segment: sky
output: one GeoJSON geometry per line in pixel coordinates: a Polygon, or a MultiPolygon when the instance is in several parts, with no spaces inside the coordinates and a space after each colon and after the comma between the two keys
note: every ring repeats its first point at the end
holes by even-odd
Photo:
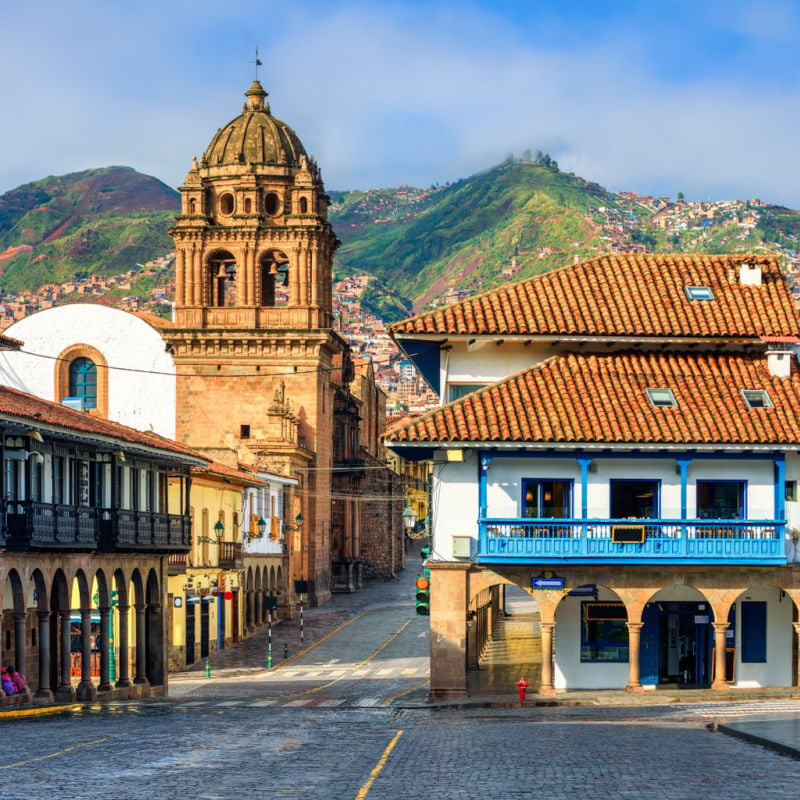
{"type": "Polygon", "coordinates": [[[257,69],[275,116],[289,124],[320,165],[328,191],[407,185],[425,187],[466,177],[530,149],[548,153],[565,169],[614,190],[675,197],[680,190],[689,200],[760,199],[800,210],[800,0],[313,0],[2,0],[0,7],[0,81],[3,112],[0,127],[0,193],[43,177],[114,164],[130,166],[178,188],[196,155],[201,156],[217,129],[238,115],[255,71],[256,47],[263,65],[257,69]]]}

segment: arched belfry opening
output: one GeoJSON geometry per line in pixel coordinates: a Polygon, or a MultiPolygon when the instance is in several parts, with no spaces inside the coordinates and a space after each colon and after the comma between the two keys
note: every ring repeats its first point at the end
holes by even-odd
{"type": "Polygon", "coordinates": [[[289,258],[280,250],[271,250],[261,257],[259,264],[260,284],[261,288],[260,305],[265,306],[272,306],[287,305],[289,301],[290,283],[290,273],[289,258]]]}
{"type": "Polygon", "coordinates": [[[236,305],[236,285],[237,269],[236,260],[230,252],[224,251],[218,251],[209,256],[206,274],[207,280],[208,305],[216,307],[231,307],[236,305]]]}
{"type": "Polygon", "coordinates": [[[176,286],[175,321],[179,327],[216,329],[229,328],[331,329],[332,323],[331,279],[333,254],[339,243],[327,218],[329,202],[317,164],[306,152],[297,135],[287,124],[273,116],[262,85],[256,80],[246,93],[247,101],[240,115],[218,130],[201,158],[194,158],[182,188],[182,212],[170,232],[176,244],[176,286]]]}

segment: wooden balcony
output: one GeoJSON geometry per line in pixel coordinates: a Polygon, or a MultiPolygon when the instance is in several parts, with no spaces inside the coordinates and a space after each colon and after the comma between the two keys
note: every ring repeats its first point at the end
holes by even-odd
{"type": "Polygon", "coordinates": [[[242,567],[242,557],[243,547],[241,543],[237,542],[220,542],[219,547],[218,567],[226,569],[232,569],[242,567]]]}
{"type": "Polygon", "coordinates": [[[786,521],[770,520],[682,520],[540,519],[487,519],[479,522],[478,563],[601,563],[726,564],[781,565],[787,563],[784,539],[786,521]]]}
{"type": "Polygon", "coordinates": [[[21,551],[30,549],[109,552],[117,550],[163,553],[188,551],[191,544],[191,523],[188,517],[147,512],[68,506],[30,501],[7,503],[5,518],[6,522],[6,549],[21,551]]]}

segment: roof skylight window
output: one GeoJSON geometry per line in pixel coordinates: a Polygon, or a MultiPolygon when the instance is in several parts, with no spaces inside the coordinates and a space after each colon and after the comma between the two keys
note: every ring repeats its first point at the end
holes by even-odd
{"type": "Polygon", "coordinates": [[[696,301],[710,301],[715,299],[712,289],[707,286],[686,286],[685,289],[686,294],[689,300],[696,301]]]}
{"type": "Polygon", "coordinates": [[[774,406],[768,393],[764,390],[749,390],[743,389],[742,394],[746,403],[749,408],[772,408],[774,406]]]}
{"type": "Polygon", "coordinates": [[[672,407],[677,406],[677,402],[671,389],[667,388],[647,388],[646,391],[651,404],[655,407],[672,407]]]}

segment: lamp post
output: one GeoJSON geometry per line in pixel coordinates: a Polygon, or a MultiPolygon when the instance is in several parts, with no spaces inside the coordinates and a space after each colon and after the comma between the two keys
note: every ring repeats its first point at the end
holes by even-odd
{"type": "Polygon", "coordinates": [[[268,524],[266,520],[260,516],[256,524],[257,529],[259,538],[262,538],[265,534],[268,524]]]}

